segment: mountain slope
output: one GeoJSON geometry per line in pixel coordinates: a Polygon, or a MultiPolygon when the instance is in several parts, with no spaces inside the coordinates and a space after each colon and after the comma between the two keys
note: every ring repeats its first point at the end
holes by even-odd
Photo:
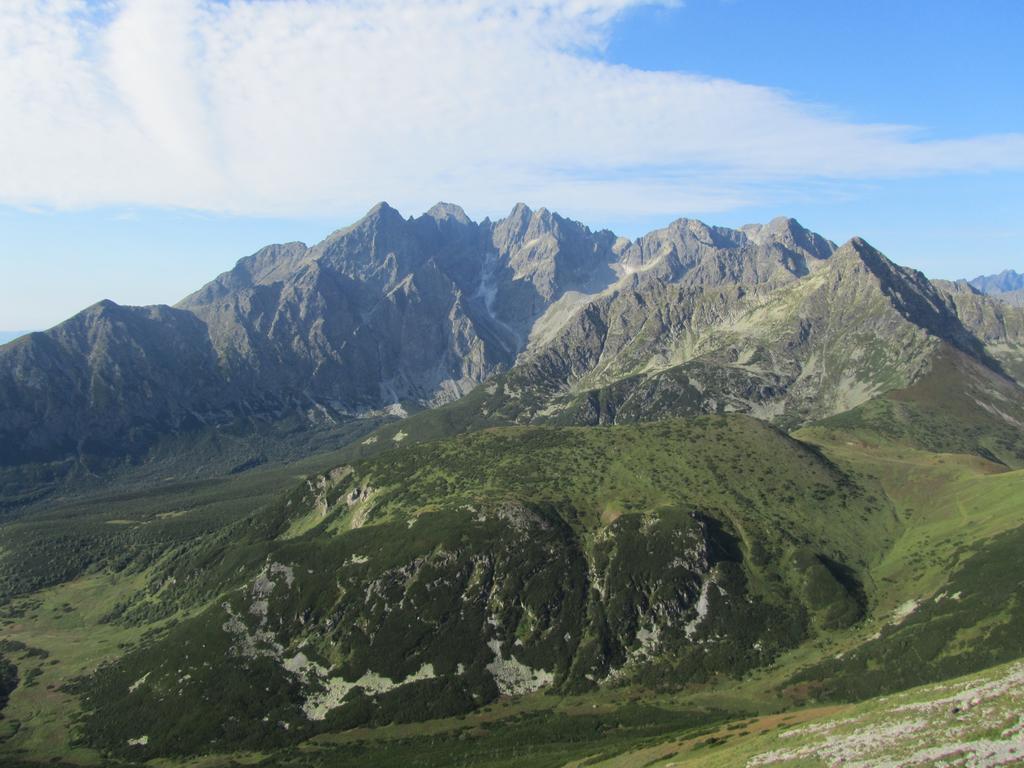
{"type": "MultiPolygon", "coordinates": [[[[174,307],[120,307],[106,300],[55,328],[0,347],[0,465],[51,464],[27,476],[87,475],[123,461],[143,462],[170,437],[193,430],[264,430],[282,424],[329,430],[368,414],[434,405],[457,398],[558,332],[581,304],[636,274],[648,282],[719,286],[736,280],[774,284],[799,277],[835,247],[788,219],[731,231],[685,220],[633,242],[521,204],[503,221],[474,223],[456,206],[441,203],[419,218],[407,220],[382,203],[361,220],[312,247],[297,243],[265,247],[174,307]]],[[[32,484],[18,473],[11,482],[32,484]]]]}
{"type": "Polygon", "coordinates": [[[875,766],[1019,765],[1024,758],[1024,736],[1019,725],[1019,713],[1024,705],[1024,665],[1018,662],[994,667],[983,672],[905,691],[896,695],[882,696],[851,706],[796,710],[740,720],[698,735],[686,730],[656,746],[646,746],[590,763],[599,768],[624,768],[641,765],[656,768],[712,768],[852,765],[875,766]]]}
{"type": "Polygon", "coordinates": [[[1012,301],[1005,301],[1002,294],[985,295],[961,281],[954,283],[935,281],[936,287],[946,295],[959,320],[985,347],[987,353],[998,362],[998,368],[1024,386],[1024,307],[1014,306],[1012,301]]]}
{"type": "Polygon", "coordinates": [[[225,538],[213,538],[154,573],[159,593],[123,607],[119,621],[131,622],[199,602],[209,607],[97,675],[83,690],[92,716],[86,731],[96,744],[137,757],[290,743],[326,729],[439,717],[475,709],[498,696],[548,689],[568,693],[639,679],[657,687],[712,682],[758,667],[822,629],[850,626],[864,614],[871,591],[860,582],[877,553],[888,546],[897,521],[877,489],[838,469],[820,455],[761,422],[741,416],[600,429],[521,428],[488,431],[441,443],[407,448],[310,478],[276,507],[225,538]],[[264,717],[290,727],[266,730],[264,717]],[[142,735],[149,736],[142,750],[129,744],[142,735]]]}
{"type": "Polygon", "coordinates": [[[205,400],[209,412],[225,412],[232,404],[223,387],[215,355],[202,322],[190,313],[165,307],[125,308],[104,300],[48,332],[31,334],[3,346],[0,378],[0,461],[3,465],[85,454],[101,457],[143,450],[154,433],[179,429],[195,423],[194,403],[205,400]]]}
{"type": "Polygon", "coordinates": [[[980,355],[985,351],[947,311],[934,289],[917,273],[898,268],[861,240],[852,240],[800,279],[788,279],[778,286],[727,284],[722,288],[653,282],[635,285],[590,306],[549,345],[510,373],[507,386],[540,390],[550,413],[550,400],[586,392],[630,376],[644,384],[675,367],[674,377],[686,379],[692,404],[702,411],[745,411],[783,423],[798,424],[852,407],[877,393],[907,384],[919,374],[936,338],[945,338],[980,355]]]}
{"type": "Polygon", "coordinates": [[[122,308],[106,300],[45,333],[32,334],[0,348],[0,465],[12,466],[50,462],[49,468],[12,474],[12,483],[31,484],[34,475],[87,474],[123,460],[139,461],[182,431],[230,428],[238,434],[282,427],[281,440],[297,439],[296,425],[329,431],[356,417],[449,401],[513,362],[536,315],[567,291],[591,288],[612,278],[614,235],[596,232],[545,211],[518,206],[507,220],[474,224],[455,206],[439,205],[420,218],[407,220],[382,203],[354,226],[339,231],[311,249],[299,243],[264,248],[174,307],[122,308]]]}
{"type": "MultiPolygon", "coordinates": [[[[754,419],[732,415],[618,428],[502,428],[422,446],[403,447],[308,478],[270,509],[225,532],[188,543],[155,564],[105,621],[122,632],[173,621],[72,690],[86,705],[86,742],[132,759],[254,749],[268,753],[301,742],[339,766],[384,759],[397,733],[426,750],[433,736],[451,728],[486,751],[493,737],[535,707],[601,717],[612,728],[632,699],[667,707],[746,707],[761,714],[823,697],[843,701],[963,672],[1021,655],[1018,578],[1004,564],[1020,542],[1020,473],[982,459],[864,441],[862,434],[810,429],[811,448],[754,419]],[[353,747],[341,730],[389,724],[353,732],[363,742],[353,747]]],[[[576,760],[595,753],[596,733],[579,746],[576,760]]],[[[562,738],[571,744],[579,735],[568,722],[562,738]]]]}
{"type": "MultiPolygon", "coordinates": [[[[857,237],[840,248],[788,218],[732,230],[683,219],[632,241],[520,204],[502,221],[473,223],[457,205],[439,204],[418,218],[404,218],[383,202],[357,222],[311,247],[296,242],[263,248],[174,307],[131,308],[102,302],[55,328],[0,347],[0,472],[7,506],[114,472],[134,477],[151,464],[168,474],[206,474],[301,456],[322,445],[340,445],[372,428],[366,418],[387,418],[456,401],[486,381],[488,386],[438,417],[423,415],[433,438],[489,423],[603,424],[702,413],[744,412],[789,428],[847,410],[890,390],[906,388],[923,375],[941,341],[996,372],[1024,381],[1024,313],[963,286],[928,282],[921,273],[898,267],[857,237]]],[[[422,439],[415,422],[404,433],[422,439]]]]}
{"type": "MultiPolygon", "coordinates": [[[[966,386],[995,418],[984,429],[1002,431],[1004,441],[1015,442],[1022,393],[1017,383],[1018,313],[972,291],[966,301],[942,282],[930,283],[918,272],[896,266],[862,240],[853,239],[801,277],[791,274],[774,285],[690,286],[653,279],[642,283],[637,276],[583,305],[546,344],[524,354],[514,368],[458,402],[387,427],[352,450],[362,456],[398,439],[416,441],[492,425],[519,423],[611,424],[703,413],[744,412],[791,428],[877,402],[885,393],[905,390],[944,365],[944,354],[954,354],[971,373],[950,392],[970,381],[986,381],[986,386],[966,386]]],[[[931,400],[941,421],[942,395],[931,400]]]]}
{"type": "Polygon", "coordinates": [[[1024,289],[1013,291],[996,294],[993,294],[993,297],[1005,304],[1016,307],[1024,307],[1024,289]]]}
{"type": "Polygon", "coordinates": [[[1012,468],[1024,467],[1024,389],[959,351],[944,344],[931,361],[927,372],[909,387],[894,390],[849,411],[818,422],[797,434],[829,433],[872,443],[904,445],[931,452],[975,454],[1012,468]]]}
{"type": "MultiPolygon", "coordinates": [[[[651,746],[655,737],[688,739],[728,718],[733,726],[701,738],[697,764],[744,731],[751,718],[825,700],[841,702],[973,670],[1024,654],[1019,579],[1007,564],[1021,547],[1022,470],[1009,471],[997,427],[1013,414],[1016,385],[953,345],[940,342],[917,381],[848,412],[851,417],[882,401],[900,408],[844,428],[835,417],[788,436],[763,422],[738,415],[598,428],[512,427],[421,445],[378,432],[364,449],[394,448],[311,475],[264,510],[251,511],[272,492],[273,483],[243,491],[259,474],[236,476],[237,493],[209,489],[207,506],[194,509],[195,489],[162,499],[137,494],[54,510],[48,518],[5,525],[4,576],[20,559],[61,563],[73,556],[92,566],[80,579],[0,605],[0,648],[20,677],[0,724],[0,760],[65,758],[88,763],[167,756],[171,765],[259,760],[304,766],[339,765],[564,764],[651,746]],[[48,547],[26,552],[24,530],[31,523],[48,547]]],[[[399,431],[430,415],[440,432],[459,401],[387,427],[399,431]]],[[[273,470],[286,488],[299,469],[273,470]]],[[[481,387],[466,399],[497,397],[481,387]]],[[[786,722],[813,716],[797,709],[786,722]]]]}

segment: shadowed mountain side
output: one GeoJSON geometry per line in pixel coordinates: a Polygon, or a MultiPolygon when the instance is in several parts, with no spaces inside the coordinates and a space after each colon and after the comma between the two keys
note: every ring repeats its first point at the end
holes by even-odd
{"type": "Polygon", "coordinates": [[[985,346],[987,353],[998,362],[998,368],[1011,377],[1019,384],[1024,385],[1024,306],[1014,305],[1014,293],[985,295],[963,282],[935,281],[936,287],[946,295],[959,320],[966,329],[985,346]]]}
{"type": "Polygon", "coordinates": [[[4,346],[0,358],[0,463],[43,461],[66,455],[129,455],[146,448],[154,435],[202,424],[194,410],[196,402],[204,402],[207,415],[232,413],[235,406],[219,370],[217,357],[202,321],[190,312],[164,307],[124,307],[104,300],[50,331],[29,334],[4,346]]]}
{"type": "Polygon", "coordinates": [[[864,485],[806,446],[761,422],[739,416],[598,429],[528,427],[494,430],[392,452],[308,478],[276,504],[223,537],[209,537],[157,569],[167,588],[152,600],[122,605],[119,621],[204,606],[162,637],[140,646],[83,683],[87,739],[116,753],[144,757],[252,747],[270,733],[269,746],[289,744],[320,732],[466,713],[500,697],[549,690],[565,695],[634,681],[658,689],[710,684],[770,662],[821,628],[849,627],[863,616],[866,605],[860,580],[875,552],[887,545],[898,521],[874,485],[864,485]],[[268,730],[262,719],[267,712],[291,728],[268,730]],[[234,716],[196,719],[190,713],[212,709],[234,716]],[[143,750],[132,746],[139,732],[149,736],[143,750]],[[246,709],[231,702],[254,700],[261,706],[246,709]],[[752,471],[733,471],[743,461],[752,471]]]}

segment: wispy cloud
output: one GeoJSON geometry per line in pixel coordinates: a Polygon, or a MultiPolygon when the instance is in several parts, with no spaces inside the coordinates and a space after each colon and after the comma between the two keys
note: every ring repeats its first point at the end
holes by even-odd
{"type": "Polygon", "coordinates": [[[537,201],[577,213],[715,212],[751,202],[777,187],[938,173],[1024,168],[1024,134],[1008,134],[935,141],[912,127],[849,122],[819,105],[801,104],[779,90],[695,75],[649,72],[604,63],[595,55],[617,15],[641,0],[379,0],[225,0],[128,0],[100,3],[71,0],[6,0],[0,12],[0,202],[28,206],[156,205],[255,214],[324,214],[361,207],[368,200],[385,199],[417,211],[439,198],[471,202],[476,210],[502,210],[513,199],[537,201]]]}

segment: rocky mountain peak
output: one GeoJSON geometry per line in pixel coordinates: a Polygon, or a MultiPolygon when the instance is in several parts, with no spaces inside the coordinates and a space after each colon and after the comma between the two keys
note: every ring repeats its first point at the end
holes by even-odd
{"type": "Polygon", "coordinates": [[[438,202],[423,215],[439,222],[452,221],[465,225],[471,224],[472,222],[465,212],[463,208],[455,204],[443,202],[438,202]]]}
{"type": "Polygon", "coordinates": [[[519,221],[528,222],[534,213],[529,206],[522,202],[517,202],[513,207],[508,217],[506,217],[505,221],[519,221]]]}
{"type": "Polygon", "coordinates": [[[385,201],[380,201],[371,208],[364,216],[361,221],[370,221],[396,217],[400,220],[404,220],[399,212],[385,201]]]}
{"type": "Polygon", "coordinates": [[[314,248],[324,251],[332,243],[352,233],[357,232],[369,233],[387,229],[393,230],[404,226],[406,221],[399,212],[385,201],[381,201],[368,210],[362,217],[352,224],[335,231],[314,248]]]}
{"type": "Polygon", "coordinates": [[[809,233],[795,219],[783,216],[772,218],[762,231],[764,239],[773,239],[794,246],[807,240],[809,233]]]}
{"type": "Polygon", "coordinates": [[[542,207],[533,212],[526,230],[525,237],[527,241],[543,237],[549,235],[558,235],[562,224],[567,221],[557,214],[554,214],[547,209],[542,207]]]}
{"type": "Polygon", "coordinates": [[[988,354],[979,340],[964,327],[957,316],[954,304],[920,271],[895,264],[861,237],[853,237],[837,250],[831,261],[845,271],[852,267],[863,275],[870,275],[894,308],[906,319],[938,339],[942,339],[1001,373],[1001,366],[988,354]]]}
{"type": "Polygon", "coordinates": [[[896,265],[860,236],[854,236],[844,243],[834,252],[831,261],[842,272],[847,273],[851,270],[873,276],[883,287],[892,286],[907,279],[917,284],[919,275],[923,283],[929,282],[919,273],[896,265]]]}
{"type": "Polygon", "coordinates": [[[120,305],[109,299],[103,299],[86,308],[84,311],[87,314],[100,314],[106,311],[116,310],[120,305]]]}
{"type": "Polygon", "coordinates": [[[911,284],[918,290],[926,292],[934,291],[931,283],[921,271],[912,268],[898,265],[860,236],[854,236],[836,251],[835,257],[839,257],[844,254],[853,259],[863,264],[882,281],[891,281],[895,279],[900,279],[911,284]]]}
{"type": "Polygon", "coordinates": [[[780,238],[787,238],[797,241],[805,238],[812,234],[798,222],[795,218],[784,216],[777,216],[772,219],[763,227],[762,231],[765,235],[774,236],[780,238]]]}
{"type": "Polygon", "coordinates": [[[517,203],[507,217],[496,222],[494,229],[494,243],[500,249],[506,249],[524,241],[528,229],[534,217],[533,211],[523,203],[517,203]]]}
{"type": "Polygon", "coordinates": [[[765,225],[748,225],[741,228],[753,242],[761,244],[777,244],[787,249],[799,252],[804,256],[816,260],[828,259],[836,250],[836,245],[823,237],[806,229],[794,218],[780,216],[774,218],[765,225]]]}

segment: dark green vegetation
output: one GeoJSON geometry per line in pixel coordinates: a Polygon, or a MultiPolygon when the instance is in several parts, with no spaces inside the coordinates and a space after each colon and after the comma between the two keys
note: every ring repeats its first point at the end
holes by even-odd
{"type": "Polygon", "coordinates": [[[448,732],[427,736],[416,736],[379,741],[355,738],[343,744],[318,743],[312,748],[283,750],[261,765],[312,768],[361,768],[369,764],[383,768],[445,768],[449,766],[470,765],[482,768],[511,768],[526,765],[542,768],[558,768],[582,757],[595,762],[656,742],[668,735],[704,733],[723,719],[725,713],[713,711],[674,709],[630,702],[601,713],[555,713],[548,710],[528,712],[475,725],[462,725],[448,732]]]}
{"type": "Polygon", "coordinates": [[[2,717],[2,712],[8,701],[11,692],[17,687],[18,681],[17,667],[13,664],[0,652],[0,717],[2,717]]]}
{"type": "Polygon", "coordinates": [[[136,452],[127,455],[122,451],[94,452],[67,460],[6,465],[0,462],[0,520],[30,517],[55,508],[60,508],[80,497],[110,495],[114,490],[132,493],[139,499],[151,494],[163,495],[164,487],[210,480],[220,481],[259,468],[275,469],[348,444],[390,420],[387,416],[361,419],[340,419],[335,423],[311,426],[295,419],[270,422],[261,419],[241,418],[217,427],[193,425],[176,435],[149,434],[136,452]]]}
{"type": "MultiPolygon", "coordinates": [[[[750,417],[730,416],[601,428],[504,427],[437,442],[395,447],[295,481],[286,479],[299,468],[255,470],[226,480],[167,489],[162,497],[77,500],[82,521],[105,509],[107,528],[154,528],[122,562],[97,557],[84,580],[11,602],[0,631],[13,638],[49,637],[54,661],[13,655],[22,677],[31,676],[40,684],[16,689],[6,714],[20,723],[8,743],[28,755],[106,755],[108,761],[243,752],[268,765],[557,765],[590,756],[608,758],[700,732],[727,718],[811,700],[856,698],[982,667],[1024,653],[1016,608],[1020,582],[1004,563],[1020,545],[1019,506],[1024,477],[984,458],[931,453],[861,428],[846,435],[831,422],[802,432],[804,443],[750,417]],[[206,499],[187,513],[219,523],[201,531],[173,514],[187,495],[206,499]],[[29,707],[72,712],[73,702],[85,711],[81,722],[26,716],[29,707]],[[67,747],[41,747],[56,735],[77,734],[67,747]],[[965,537],[961,510],[966,502],[977,517],[965,537]],[[72,653],[82,639],[81,626],[101,644],[72,653]]],[[[37,519],[40,532],[69,516],[55,512],[37,519]]],[[[327,468],[330,456],[303,465],[327,468]]]]}
{"type": "MultiPolygon", "coordinates": [[[[331,450],[286,463],[280,460],[215,478],[195,479],[185,472],[181,478],[161,477],[146,484],[145,477],[128,474],[121,482],[108,483],[105,490],[84,490],[77,494],[47,499],[9,512],[3,522],[0,550],[0,605],[11,597],[71,580],[83,574],[107,569],[141,571],[176,545],[192,542],[246,516],[274,499],[306,473],[324,471],[348,455],[331,450]]],[[[205,456],[197,446],[194,455],[181,461],[201,462],[205,456]]]]}
{"type": "Polygon", "coordinates": [[[1019,527],[982,544],[977,551],[966,550],[943,565],[950,569],[951,575],[941,592],[920,603],[910,601],[901,612],[910,611],[909,615],[883,628],[878,636],[839,659],[830,659],[809,669],[795,678],[795,682],[808,683],[818,696],[835,700],[857,700],[967,673],[1024,656],[1024,574],[1015,566],[1024,550],[1024,527],[1019,527]]]}
{"type": "Polygon", "coordinates": [[[134,623],[208,602],[208,607],[82,684],[89,741],[115,753],[154,755],[243,748],[264,749],[302,740],[317,732],[437,718],[471,711],[505,693],[582,692],[614,680],[667,689],[736,676],[763,666],[822,626],[848,626],[862,615],[866,602],[860,579],[874,551],[886,546],[896,521],[879,488],[867,488],[814,451],[755,419],[709,418],[600,429],[517,428],[487,431],[449,441],[400,449],[310,479],[272,509],[195,547],[182,547],[153,569],[151,594],[119,607],[115,621],[134,623]],[[758,473],[736,476],[732,469],[743,461],[763,467],[758,473]],[[145,734],[147,745],[128,745],[145,734]]]}

